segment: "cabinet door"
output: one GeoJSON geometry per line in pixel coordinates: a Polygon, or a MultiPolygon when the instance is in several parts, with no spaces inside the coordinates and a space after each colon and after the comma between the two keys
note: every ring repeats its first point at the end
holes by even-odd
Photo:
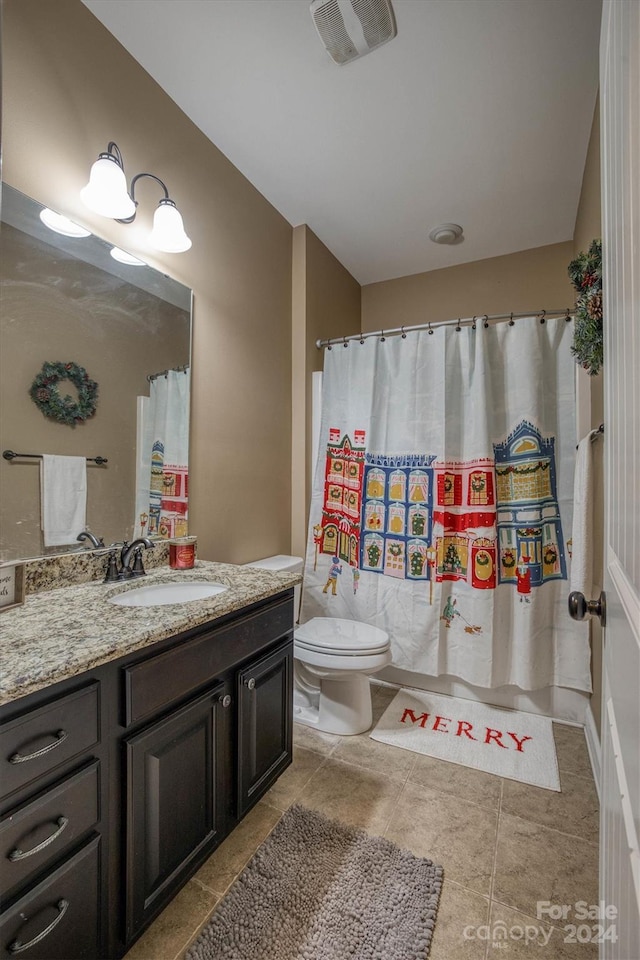
{"type": "Polygon", "coordinates": [[[193,867],[220,838],[224,820],[223,795],[220,780],[222,766],[218,759],[224,749],[222,733],[223,685],[219,685],[125,741],[127,766],[126,921],[126,940],[130,940],[177,890],[193,867]]]}
{"type": "Polygon", "coordinates": [[[266,657],[258,659],[239,672],[237,680],[238,698],[238,818],[242,817],[292,761],[293,692],[293,643],[289,642],[266,657]]]}

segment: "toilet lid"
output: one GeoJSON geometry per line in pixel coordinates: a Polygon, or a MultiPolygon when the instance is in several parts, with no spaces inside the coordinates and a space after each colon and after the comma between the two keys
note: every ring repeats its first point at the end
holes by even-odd
{"type": "Polygon", "coordinates": [[[315,618],[298,627],[295,632],[295,642],[306,649],[324,652],[351,654],[377,653],[386,651],[389,646],[389,639],[386,632],[376,627],[360,622],[334,618],[315,618]]]}

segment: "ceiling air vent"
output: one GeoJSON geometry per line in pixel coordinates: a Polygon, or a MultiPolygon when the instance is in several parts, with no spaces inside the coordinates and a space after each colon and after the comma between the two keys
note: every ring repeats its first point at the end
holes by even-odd
{"type": "Polygon", "coordinates": [[[317,30],[330,57],[338,64],[343,64],[363,56],[396,36],[397,31],[390,0],[311,0],[310,12],[317,30]]]}

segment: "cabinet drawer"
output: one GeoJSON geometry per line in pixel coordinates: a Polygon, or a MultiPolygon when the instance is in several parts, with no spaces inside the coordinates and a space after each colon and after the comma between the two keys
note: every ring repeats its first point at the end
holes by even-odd
{"type": "Polygon", "coordinates": [[[136,665],[125,668],[125,726],[130,725],[158,712],[164,707],[185,697],[218,677],[224,672],[287,634],[293,626],[292,599],[287,598],[268,608],[216,629],[212,629],[165,652],[136,665]]]}
{"type": "Polygon", "coordinates": [[[98,704],[98,682],[7,722],[0,732],[0,779],[3,795],[6,796],[94,745],[99,739],[98,704]]]}
{"type": "Polygon", "coordinates": [[[57,859],[79,838],[96,824],[99,818],[98,801],[98,760],[36,797],[5,815],[0,821],[0,887],[7,895],[34,874],[40,872],[50,863],[57,859]]]}
{"type": "Polygon", "coordinates": [[[22,949],[29,960],[89,960],[101,955],[99,928],[99,838],[95,837],[0,916],[0,958],[14,958],[22,949]]]}

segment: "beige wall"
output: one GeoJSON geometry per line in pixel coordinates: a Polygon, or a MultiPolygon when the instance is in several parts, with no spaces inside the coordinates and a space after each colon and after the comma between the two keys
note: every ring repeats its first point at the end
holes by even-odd
{"type": "Polygon", "coordinates": [[[315,453],[311,444],[312,424],[312,403],[311,388],[313,371],[322,370],[323,352],[316,347],[316,340],[358,332],[361,309],[360,285],[305,224],[294,229],[292,286],[293,400],[292,525],[292,553],[303,557],[305,552],[306,529],[310,500],[312,459],[315,453]]]}
{"type": "MultiPolygon", "coordinates": [[[[0,373],[0,448],[17,451],[108,458],[108,467],[89,466],[87,472],[87,526],[107,543],[132,535],[134,519],[136,450],[136,397],[150,394],[146,375],[189,362],[190,314],[119,278],[3,223],[0,233],[0,275],[2,282],[0,373]],[[29,396],[29,388],[45,361],[77,362],[99,384],[96,414],[75,428],[43,416],[29,396]]],[[[0,459],[0,561],[45,555],[40,518],[39,461],[0,459]]],[[[73,385],[60,386],[60,393],[74,393],[73,385]]]]}
{"type": "Polygon", "coordinates": [[[238,562],[290,550],[291,445],[291,227],[206,138],[78,0],[7,0],[3,6],[3,179],[12,186],[83,223],[108,240],[140,256],[194,289],[193,376],[191,451],[191,528],[198,535],[200,557],[238,562]],[[89,213],[78,198],[91,164],[111,139],[122,149],[128,174],[149,170],[165,181],[184,218],[193,248],[180,255],[152,254],[144,246],[143,228],[148,231],[160,190],[150,181],[140,182],[138,222],[127,227],[89,213]]]}
{"type": "Polygon", "coordinates": [[[362,329],[368,331],[477,315],[565,308],[573,304],[574,299],[567,273],[567,266],[573,255],[573,244],[569,241],[493,258],[473,262],[364,286],[362,290],[362,329]]]}
{"type": "MultiPolygon", "coordinates": [[[[592,240],[601,236],[600,145],[599,105],[596,104],[574,234],[574,256],[587,250],[592,240]]],[[[594,516],[594,592],[596,596],[603,584],[604,527],[603,490],[603,442],[599,439],[593,448],[594,460],[594,516]]],[[[603,404],[603,373],[591,378],[585,371],[579,371],[579,399],[584,400],[579,405],[579,432],[582,436],[590,429],[596,428],[604,421],[603,404]]],[[[600,731],[602,686],[602,631],[598,621],[593,617],[590,622],[591,634],[593,693],[591,706],[596,725],[600,731]]]]}

